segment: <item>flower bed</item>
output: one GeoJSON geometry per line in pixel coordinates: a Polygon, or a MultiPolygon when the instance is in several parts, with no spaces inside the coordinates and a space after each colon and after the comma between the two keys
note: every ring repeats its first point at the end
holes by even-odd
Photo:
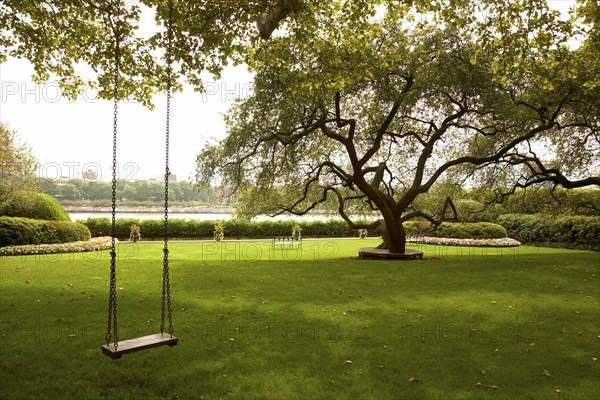
{"type": "Polygon", "coordinates": [[[438,245],[453,246],[489,247],[514,247],[522,244],[518,241],[510,238],[490,239],[463,239],[449,238],[427,237],[408,237],[406,242],[438,245]]]}
{"type": "MultiPolygon", "coordinates": [[[[107,250],[111,247],[111,236],[104,236],[102,237],[95,237],[88,241],[81,241],[68,243],[58,244],[28,245],[16,246],[8,246],[0,248],[0,256],[39,254],[46,254],[72,252],[81,252],[107,250]]],[[[512,247],[522,245],[518,241],[510,238],[492,239],[461,239],[447,238],[425,237],[408,237],[406,242],[438,245],[457,246],[490,247],[512,247]]]]}
{"type": "Polygon", "coordinates": [[[109,249],[111,246],[111,236],[104,236],[102,237],[96,237],[86,241],[79,241],[66,243],[56,244],[27,245],[13,246],[8,246],[0,248],[0,256],[19,255],[42,254],[62,253],[71,252],[80,252],[97,251],[109,249]]]}

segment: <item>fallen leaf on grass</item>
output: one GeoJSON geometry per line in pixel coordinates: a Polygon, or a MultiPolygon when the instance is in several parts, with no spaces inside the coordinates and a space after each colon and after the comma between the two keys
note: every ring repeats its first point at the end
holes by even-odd
{"type": "Polygon", "coordinates": [[[345,360],[343,363],[343,365],[351,365],[354,363],[350,360],[345,360]]]}
{"type": "Polygon", "coordinates": [[[598,358],[596,357],[592,357],[592,360],[596,362],[597,360],[598,362],[598,358]]]}
{"type": "Polygon", "coordinates": [[[478,388],[481,388],[482,386],[483,385],[479,382],[474,385],[474,386],[478,388]]]}
{"type": "Polygon", "coordinates": [[[549,371],[545,370],[544,370],[542,374],[543,375],[549,377],[550,375],[549,371]]]}
{"type": "Polygon", "coordinates": [[[578,332],[578,336],[582,336],[584,333],[585,332],[582,331],[578,332]]]}
{"type": "Polygon", "coordinates": [[[414,383],[420,383],[421,381],[421,379],[420,378],[412,377],[408,379],[409,382],[414,383]]]}
{"type": "Polygon", "coordinates": [[[491,385],[490,387],[493,389],[498,389],[498,386],[496,385],[491,385]]]}
{"type": "Polygon", "coordinates": [[[561,391],[558,389],[556,389],[555,392],[556,395],[561,395],[561,391]]]}

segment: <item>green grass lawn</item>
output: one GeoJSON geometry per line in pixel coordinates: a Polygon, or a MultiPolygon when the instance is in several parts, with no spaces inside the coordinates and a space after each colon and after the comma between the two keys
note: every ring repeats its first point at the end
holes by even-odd
{"type": "MultiPolygon", "coordinates": [[[[600,253],[529,247],[490,249],[425,246],[415,246],[426,252],[424,261],[360,261],[355,258],[358,248],[378,243],[374,240],[304,241],[302,249],[272,250],[269,242],[171,243],[171,283],[175,331],[180,344],[127,355],[113,361],[100,352],[106,334],[109,252],[7,257],[0,258],[0,399],[113,399],[488,399],[589,399],[600,393],[600,253]]],[[[162,255],[162,243],[120,244],[118,271],[119,338],[123,340],[159,332],[162,255]]]]}

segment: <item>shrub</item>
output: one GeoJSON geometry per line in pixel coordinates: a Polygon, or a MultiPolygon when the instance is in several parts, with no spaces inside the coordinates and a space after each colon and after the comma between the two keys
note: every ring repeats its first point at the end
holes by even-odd
{"type": "Polygon", "coordinates": [[[0,206],[0,216],[28,218],[42,220],[65,221],[70,221],[69,215],[55,198],[46,194],[27,191],[17,191],[4,202],[0,206]]]}
{"type": "Polygon", "coordinates": [[[67,221],[53,221],[39,220],[16,217],[0,217],[0,246],[14,246],[19,245],[64,243],[78,241],[85,241],[91,238],[90,230],[84,225],[79,223],[67,221]]]}
{"type": "Polygon", "coordinates": [[[452,223],[446,222],[441,224],[435,230],[431,227],[431,223],[427,221],[410,221],[405,223],[405,229],[408,236],[425,236],[464,239],[497,239],[507,237],[507,231],[503,226],[489,222],[467,223],[452,223]]]}
{"type": "Polygon", "coordinates": [[[553,217],[545,215],[506,214],[499,216],[498,220],[507,230],[510,236],[524,243],[556,247],[593,250],[600,251],[600,217],[588,216],[565,216],[553,217]]]}

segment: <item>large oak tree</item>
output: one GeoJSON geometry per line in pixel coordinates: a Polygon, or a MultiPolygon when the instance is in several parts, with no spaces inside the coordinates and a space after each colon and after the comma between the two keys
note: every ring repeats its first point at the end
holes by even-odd
{"type": "Polygon", "coordinates": [[[380,213],[385,225],[382,248],[404,253],[406,237],[402,223],[419,216],[437,224],[454,215],[451,201],[439,205],[439,214],[427,213],[417,207],[420,197],[441,180],[522,186],[547,183],[573,188],[600,184],[598,152],[600,141],[598,117],[600,106],[594,71],[586,70],[584,48],[570,48],[567,42],[580,32],[547,10],[506,7],[473,16],[471,23],[454,15],[436,14],[440,27],[431,23],[410,21],[390,12],[366,22],[362,31],[353,33],[353,25],[341,19],[313,31],[304,41],[276,38],[264,45],[256,55],[257,70],[253,95],[239,102],[227,116],[228,136],[218,144],[206,148],[199,157],[199,179],[207,184],[214,178],[235,191],[247,214],[288,212],[302,216],[323,203],[336,202],[338,212],[353,228],[374,228],[380,222],[358,223],[351,217],[365,208],[380,213]],[[505,32],[496,12],[512,12],[512,24],[505,32]],[[504,36],[513,42],[497,41],[504,36]]]}

